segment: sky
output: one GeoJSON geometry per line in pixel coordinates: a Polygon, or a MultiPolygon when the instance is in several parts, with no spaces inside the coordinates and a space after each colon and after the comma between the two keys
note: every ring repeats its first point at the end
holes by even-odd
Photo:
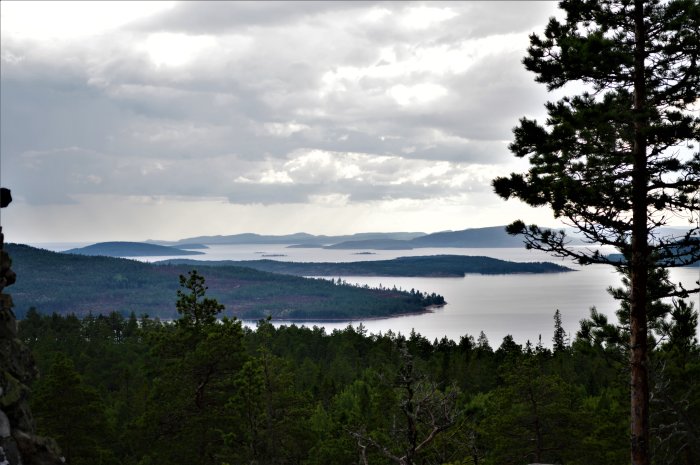
{"type": "Polygon", "coordinates": [[[521,116],[544,118],[544,102],[554,99],[521,65],[531,32],[541,32],[549,17],[557,15],[556,2],[80,2],[0,2],[0,183],[12,190],[14,201],[0,218],[7,241],[28,243],[158,239],[171,240],[194,236],[253,232],[263,234],[341,234],[375,231],[437,231],[503,225],[516,219],[556,226],[549,209],[533,209],[515,200],[504,201],[492,192],[491,179],[527,168],[507,150],[513,130],[521,116]]]}

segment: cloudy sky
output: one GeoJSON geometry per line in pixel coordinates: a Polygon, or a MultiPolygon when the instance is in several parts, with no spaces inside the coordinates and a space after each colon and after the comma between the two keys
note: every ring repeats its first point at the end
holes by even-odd
{"type": "Polygon", "coordinates": [[[506,224],[516,218],[555,225],[548,210],[532,210],[515,201],[504,202],[490,191],[491,178],[525,168],[506,148],[520,116],[543,117],[542,103],[552,98],[521,65],[530,32],[542,30],[549,16],[557,14],[555,2],[252,2],[1,2],[1,115],[1,184],[12,189],[16,201],[1,216],[8,240],[21,242],[174,239],[195,235],[249,232],[280,234],[303,231],[322,235],[372,231],[436,231],[506,224]]]}

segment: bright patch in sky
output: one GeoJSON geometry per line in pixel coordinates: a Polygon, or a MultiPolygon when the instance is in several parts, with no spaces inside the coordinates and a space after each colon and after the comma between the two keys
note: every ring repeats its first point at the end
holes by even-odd
{"type": "Polygon", "coordinates": [[[448,92],[446,88],[436,84],[428,83],[424,83],[411,86],[407,86],[402,84],[394,86],[388,91],[389,95],[401,106],[406,106],[414,104],[423,104],[431,102],[445,96],[448,92]]]}
{"type": "Polygon", "coordinates": [[[285,164],[285,168],[291,173],[296,181],[301,182],[311,182],[350,179],[357,177],[361,174],[361,170],[355,162],[359,158],[364,156],[360,154],[349,154],[333,153],[321,150],[313,150],[297,156],[285,164]]]}
{"type": "Polygon", "coordinates": [[[264,127],[268,134],[275,136],[282,137],[288,137],[296,133],[304,130],[309,129],[309,126],[304,124],[299,124],[295,122],[291,122],[287,123],[265,123],[264,127]]]}
{"type": "Polygon", "coordinates": [[[153,33],[147,38],[143,48],[156,66],[166,66],[175,67],[185,65],[196,59],[198,55],[216,46],[217,42],[214,37],[202,35],[195,36],[177,33],[153,33]]]}
{"type": "Polygon", "coordinates": [[[438,8],[421,6],[409,9],[408,14],[403,19],[403,24],[410,29],[426,29],[439,23],[457,16],[455,12],[449,8],[438,8]]]}
{"type": "MultiPolygon", "coordinates": [[[[441,80],[444,76],[464,73],[487,57],[514,51],[522,50],[527,47],[527,37],[520,34],[498,34],[483,38],[465,40],[453,45],[417,46],[399,57],[394,46],[379,48],[377,60],[368,66],[342,66],[324,73],[321,79],[322,84],[319,96],[324,97],[332,94],[348,92],[360,85],[365,78],[389,81],[400,79],[405,81],[415,75],[431,75],[441,80]]],[[[430,83],[421,83],[411,86],[400,84],[389,88],[388,93],[398,103],[403,106],[418,103],[427,103],[445,95],[448,91],[442,86],[430,83]]]]}
{"type": "Polygon", "coordinates": [[[170,1],[70,1],[66,2],[44,1],[1,1],[0,6],[0,29],[6,34],[21,38],[31,38],[37,40],[45,40],[55,38],[75,38],[105,33],[108,30],[115,29],[125,24],[151,15],[172,8],[176,2],[170,1]]]}
{"type": "Polygon", "coordinates": [[[443,180],[445,175],[457,168],[448,162],[439,162],[431,165],[420,168],[392,181],[391,184],[399,185],[405,183],[420,184],[425,185],[439,183],[443,180]]]}
{"type": "Polygon", "coordinates": [[[268,170],[262,174],[259,182],[266,184],[283,184],[292,183],[293,179],[285,172],[281,172],[272,170],[268,170]]]}
{"type": "Polygon", "coordinates": [[[378,22],[391,15],[391,11],[385,8],[374,8],[368,12],[363,18],[365,21],[372,22],[378,22]]]}

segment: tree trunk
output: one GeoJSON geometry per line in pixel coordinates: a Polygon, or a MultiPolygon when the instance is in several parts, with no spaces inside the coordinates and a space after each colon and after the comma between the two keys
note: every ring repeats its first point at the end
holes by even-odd
{"type": "Polygon", "coordinates": [[[645,57],[645,44],[644,5],[643,0],[635,0],[634,16],[636,40],[634,54],[635,64],[634,87],[634,129],[632,194],[633,198],[633,220],[631,244],[630,271],[631,290],[630,303],[631,423],[631,465],[650,465],[649,442],[649,390],[647,356],[647,317],[646,313],[647,299],[648,262],[649,258],[647,228],[647,175],[646,136],[645,132],[647,124],[646,108],[645,57]]]}

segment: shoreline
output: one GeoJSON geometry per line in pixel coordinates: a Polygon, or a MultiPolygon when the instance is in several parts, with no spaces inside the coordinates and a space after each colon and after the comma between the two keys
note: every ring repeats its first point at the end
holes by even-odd
{"type": "MultiPolygon", "coordinates": [[[[292,324],[309,322],[318,323],[335,323],[346,322],[350,323],[354,322],[373,321],[410,316],[422,315],[429,313],[434,313],[438,309],[445,307],[447,303],[440,305],[431,305],[424,307],[424,309],[420,311],[408,312],[384,316],[376,316],[352,318],[283,318],[277,319],[273,317],[269,320],[273,323],[281,323],[288,322],[292,324]]],[[[244,323],[257,322],[261,320],[261,318],[255,319],[249,319],[237,318],[244,323]]]]}

